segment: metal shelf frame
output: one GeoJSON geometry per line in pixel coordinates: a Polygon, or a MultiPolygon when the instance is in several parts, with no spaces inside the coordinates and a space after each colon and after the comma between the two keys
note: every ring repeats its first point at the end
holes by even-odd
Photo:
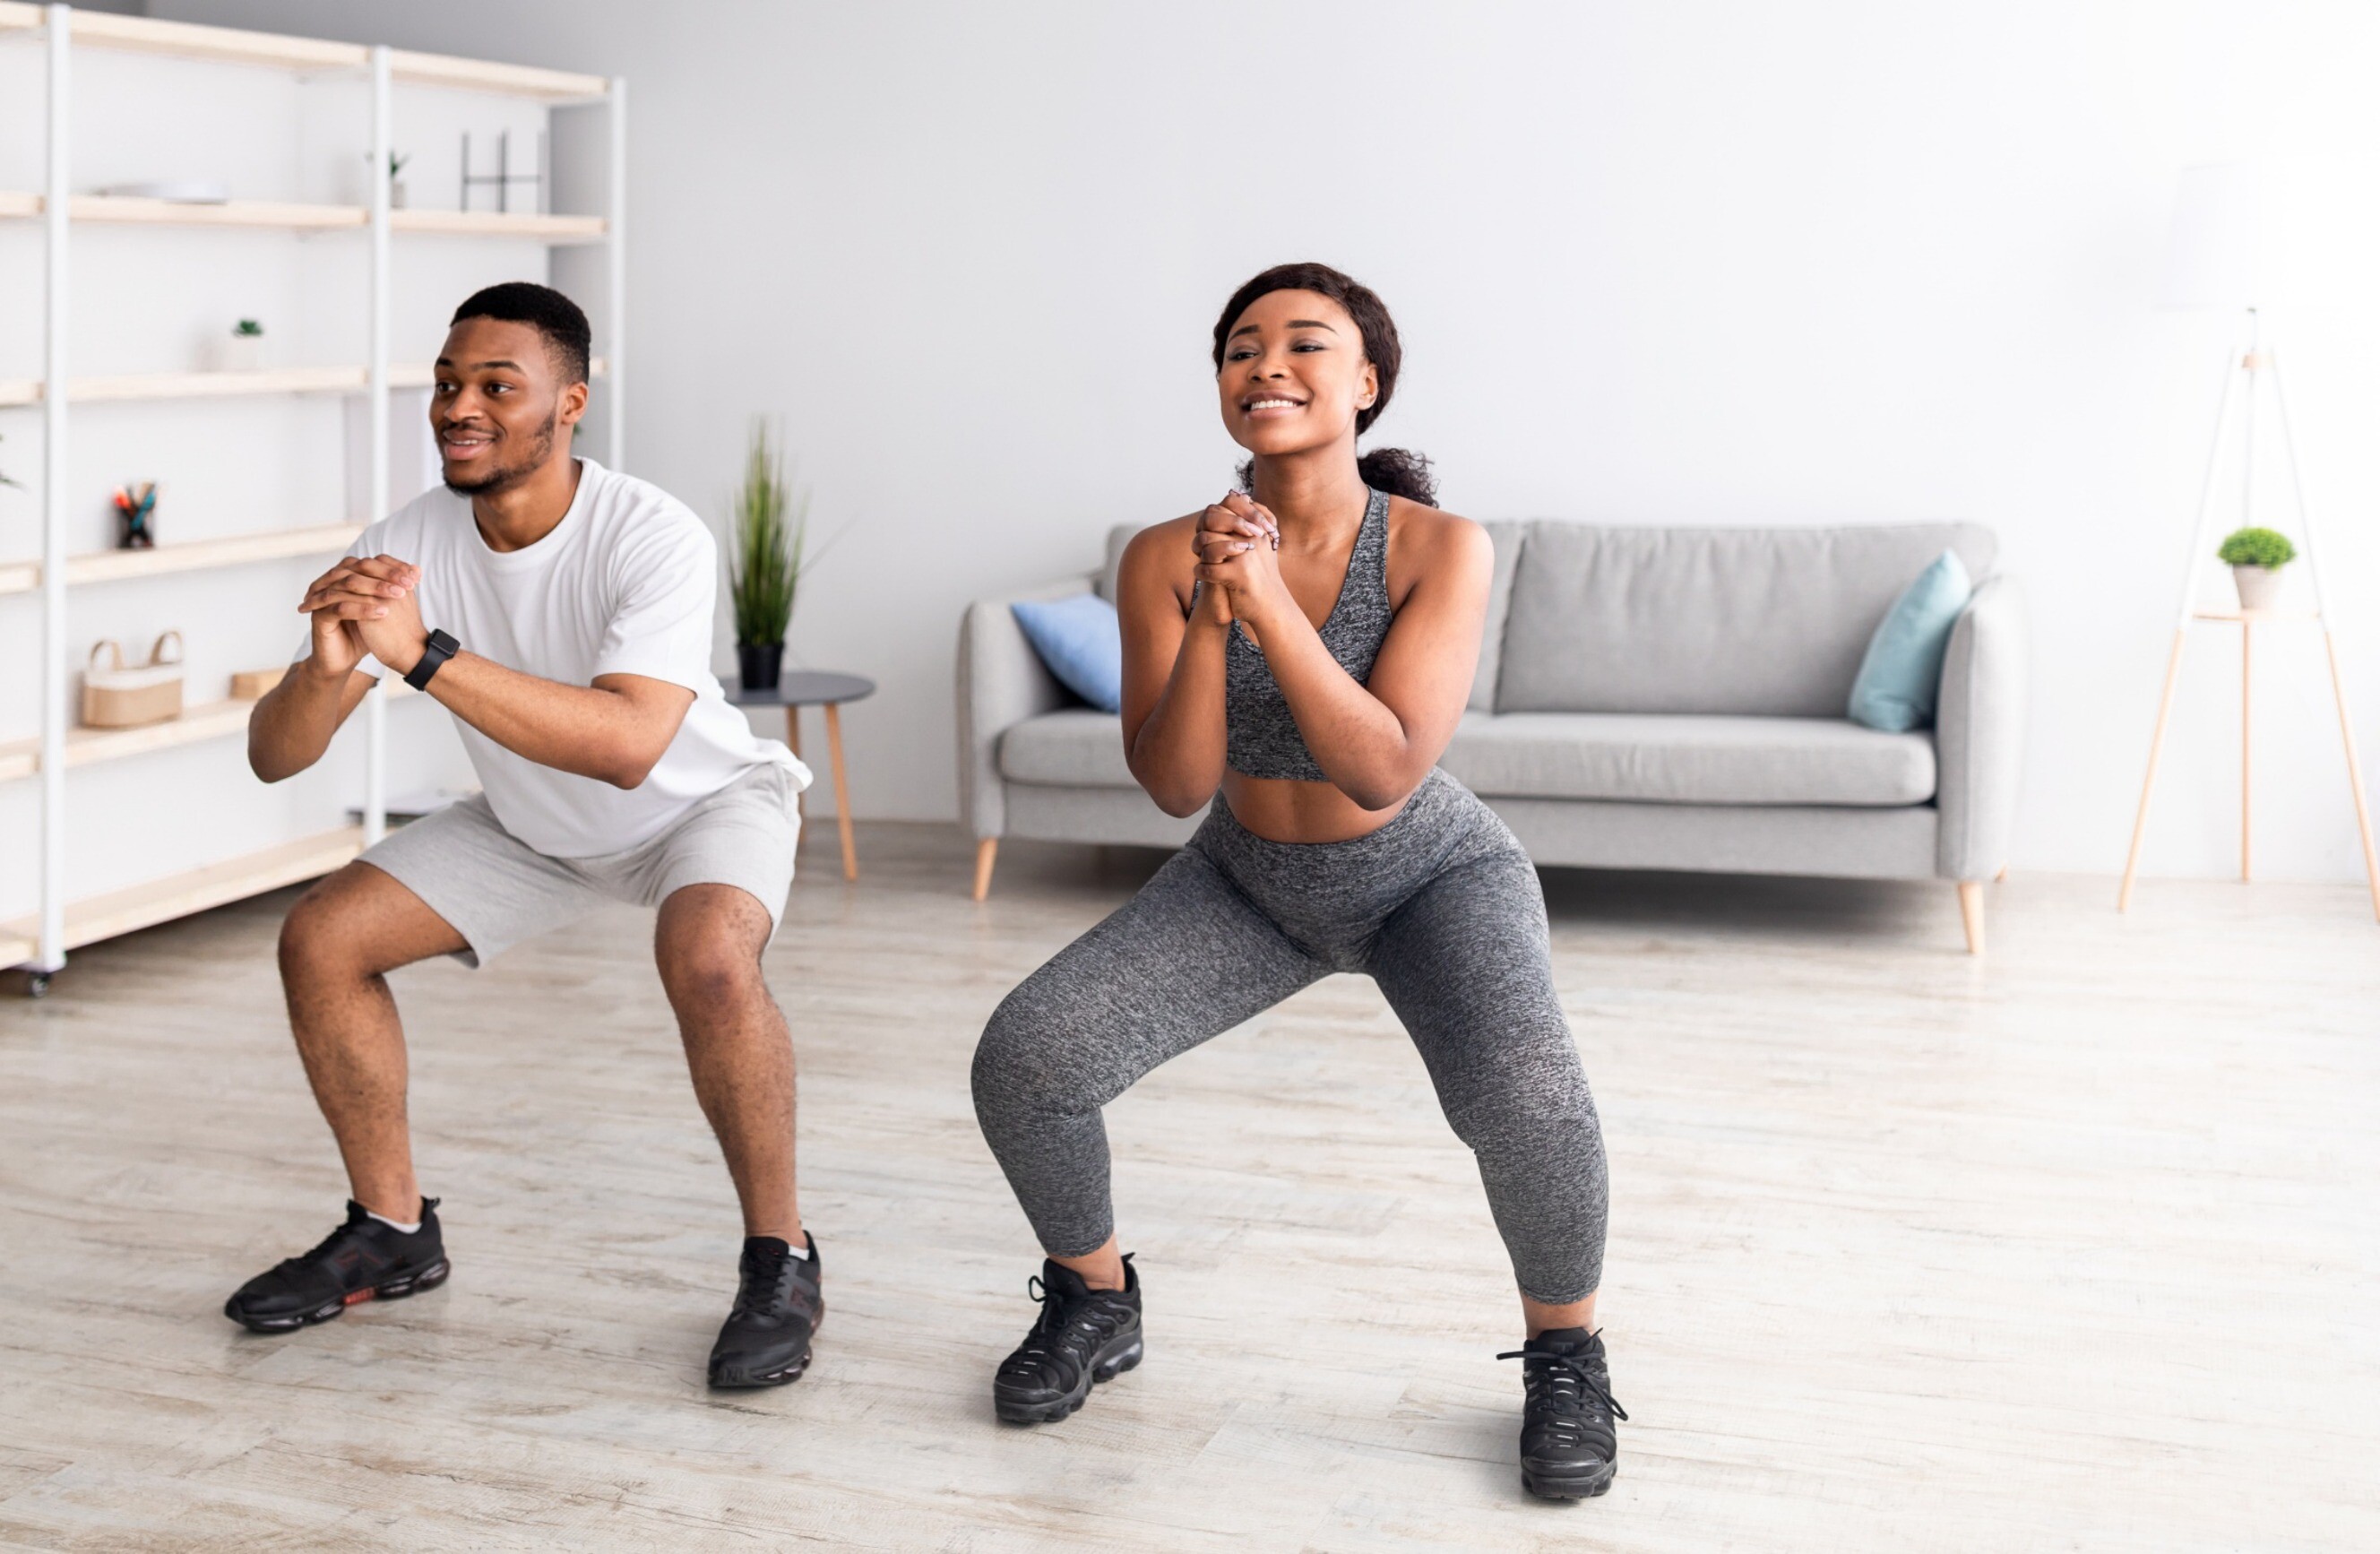
{"type": "MultiPolygon", "coordinates": [[[[38,992],[65,964],[70,948],[323,872],[381,838],[386,824],[386,693],[365,700],[366,791],[361,827],[293,841],[81,902],[70,902],[65,819],[67,770],[99,752],[70,747],[71,679],[67,649],[68,587],[161,567],[115,569],[67,552],[68,451],[75,403],[244,392],[358,392],[369,397],[370,506],[376,511],[389,487],[389,394],[419,371],[391,362],[392,236],[398,232],[536,238],[549,243],[601,243],[606,249],[608,464],[625,468],[623,370],[625,323],[625,79],[353,44],[0,0],[0,38],[40,32],[45,53],[46,151],[42,189],[0,193],[0,217],[38,219],[43,227],[43,349],[41,379],[9,386],[0,404],[38,405],[42,414],[42,557],[37,569],[13,564],[14,592],[38,589],[42,606],[39,735],[6,747],[17,776],[28,763],[40,780],[39,909],[30,917],[0,926],[0,965],[23,965],[38,992]],[[340,382],[222,383],[214,373],[74,380],[67,350],[72,305],[71,232],[77,223],[194,226],[244,225],[307,231],[346,226],[369,236],[370,359],[361,370],[314,370],[340,382]],[[73,55],[78,45],[284,68],[308,75],[360,70],[370,72],[370,202],[365,208],[253,204],[207,212],[72,194],[73,55]],[[604,217],[477,218],[391,210],[388,174],[394,91],[402,84],[525,96],[551,105],[601,103],[608,111],[608,211],[604,217]]],[[[257,553],[224,554],[221,565],[288,552],[265,537],[240,537],[257,553]]],[[[125,751],[194,743],[212,723],[147,743],[119,741],[125,751]]],[[[304,530],[310,549],[326,530],[304,530]]]]}

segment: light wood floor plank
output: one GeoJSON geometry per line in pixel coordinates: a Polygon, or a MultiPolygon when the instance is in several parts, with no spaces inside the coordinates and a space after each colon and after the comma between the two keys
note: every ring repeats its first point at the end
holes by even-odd
{"type": "Polygon", "coordinates": [[[769,963],[801,1049],[804,1208],[824,1247],[831,1314],[811,1375],[792,1390],[715,1399],[698,1377],[734,1281],[735,1215],[647,961],[650,917],[611,911],[472,974],[442,963],[395,978],[415,1042],[415,1125],[457,1271],[446,1289],[281,1340],[249,1338],[218,1315],[229,1288],[329,1227],[343,1189],[282,1026],[271,947],[285,893],[80,952],[49,1001],[0,1005],[0,1548],[92,1549],[832,1548],[900,1549],[1903,1549],[2331,1550],[2380,1545],[2380,1220],[2369,1189],[2380,1165],[2380,944],[2352,888],[2161,884],[2119,918],[2101,880],[2027,877],[1991,891],[1992,955],[1964,955],[1954,901],[1937,886],[1568,874],[1548,877],[1558,978],[1597,1089],[1614,1163],[1614,1226],[1604,1307],[1627,1425],[1621,1476],[1607,1499],[1563,1509],[1523,1497],[1512,1459],[1518,1398],[1511,1279],[1467,1155],[1443,1125],[1418,1061],[1369,983],[1337,977],[1157,1074],[1111,1110],[1119,1203],[1149,1293],[1150,1359],[1061,1429],[1009,1431],[990,1417],[988,1371],[1029,1322],[1030,1239],[973,1124],[965,1079],[974,1034],[1007,989],[1145,879],[1154,855],[1008,844],[990,902],[968,901],[970,847],[939,827],[866,827],[867,877],[804,876],[769,963]]]}

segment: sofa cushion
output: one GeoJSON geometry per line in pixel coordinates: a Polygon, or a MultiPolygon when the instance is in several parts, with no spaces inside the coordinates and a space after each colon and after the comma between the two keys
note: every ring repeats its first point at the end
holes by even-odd
{"type": "Polygon", "coordinates": [[[1111,526],[1106,539],[1104,560],[1096,578],[1095,591],[1112,605],[1118,602],[1120,569],[1123,553],[1143,526],[1123,524],[1111,526]]]}
{"type": "Polygon", "coordinates": [[[1473,710],[1492,711],[1513,583],[1528,530],[1526,523],[1505,520],[1492,520],[1482,523],[1490,539],[1495,557],[1479,655],[1467,707],[1473,710]]]}
{"type": "Polygon", "coordinates": [[[1925,803],[1935,795],[1937,768],[1933,741],[1926,733],[1882,733],[1841,719],[1587,713],[1466,714],[1440,765],[1483,797],[1532,797],[1694,804],[1891,807],[1925,803]]]}
{"type": "Polygon", "coordinates": [[[1137,788],[1124,758],[1119,716],[1079,706],[1044,713],[1010,727],[1000,736],[999,763],[1002,776],[1012,782],[1038,785],[1137,788]]]}
{"type": "Polygon", "coordinates": [[[1495,700],[1499,712],[1694,713],[1840,719],[1869,638],[1908,582],[1946,549],[1955,549],[1973,578],[1989,576],[1995,550],[1993,534],[1980,526],[1949,524],[1780,529],[1627,528],[1539,521],[1529,526],[1512,588],[1495,700]]]}

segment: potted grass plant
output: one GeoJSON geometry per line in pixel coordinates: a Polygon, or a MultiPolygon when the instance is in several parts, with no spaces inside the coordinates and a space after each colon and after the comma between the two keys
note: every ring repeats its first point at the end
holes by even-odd
{"type": "Polygon", "coordinates": [[[795,497],[785,480],[781,450],[773,443],[765,422],[754,422],[743,482],[735,500],[730,527],[728,566],[741,684],[745,690],[772,690],[779,683],[785,639],[802,571],[808,501],[807,492],[795,497]]]}
{"type": "Polygon", "coordinates": [[[2231,567],[2241,610],[2249,612],[2269,611],[2278,604],[2283,567],[2296,557],[2295,547],[2287,536],[2268,528],[2250,527],[2237,529],[2222,541],[2216,559],[2231,567]]]}

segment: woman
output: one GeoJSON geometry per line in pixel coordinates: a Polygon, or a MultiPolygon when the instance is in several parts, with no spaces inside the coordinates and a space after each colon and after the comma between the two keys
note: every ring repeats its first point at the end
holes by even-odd
{"type": "Polygon", "coordinates": [[[1534,1494],[1567,1499],[1603,1493],[1615,1472],[1614,1403],[1594,1315],[1607,1209],[1604,1158],[1594,1105],[1552,984],[1543,895],[1530,862],[1503,823],[1435,764],[1458,723],[1472,684],[1494,559],[1483,529],[1436,508],[1427,460],[1397,449],[1357,456],[1356,441],[1390,401],[1402,353],[1379,297],[1334,269],[1296,263],[1269,270],[1239,288],[1214,328],[1213,354],[1224,427],[1251,455],[1241,493],[1138,535],[1123,555],[1118,588],[1124,657],[1123,735],[1134,776],[1169,814],[1190,816],[1221,795],[1193,839],[1125,905],[1032,975],[995,1012],[976,1054],[973,1081],[979,1123],[1046,1250],[1039,1321],[994,1378],[999,1416],[1018,1424],[1061,1419],[1143,1354],[1139,1281],[1113,1234],[1101,1108],[1149,1071],[1336,970],[1371,974],[1417,1044],[1452,1127],[1474,1151],[1517,1275],[1525,1323],[1524,1372],[1523,1480],[1534,1494]]]}

